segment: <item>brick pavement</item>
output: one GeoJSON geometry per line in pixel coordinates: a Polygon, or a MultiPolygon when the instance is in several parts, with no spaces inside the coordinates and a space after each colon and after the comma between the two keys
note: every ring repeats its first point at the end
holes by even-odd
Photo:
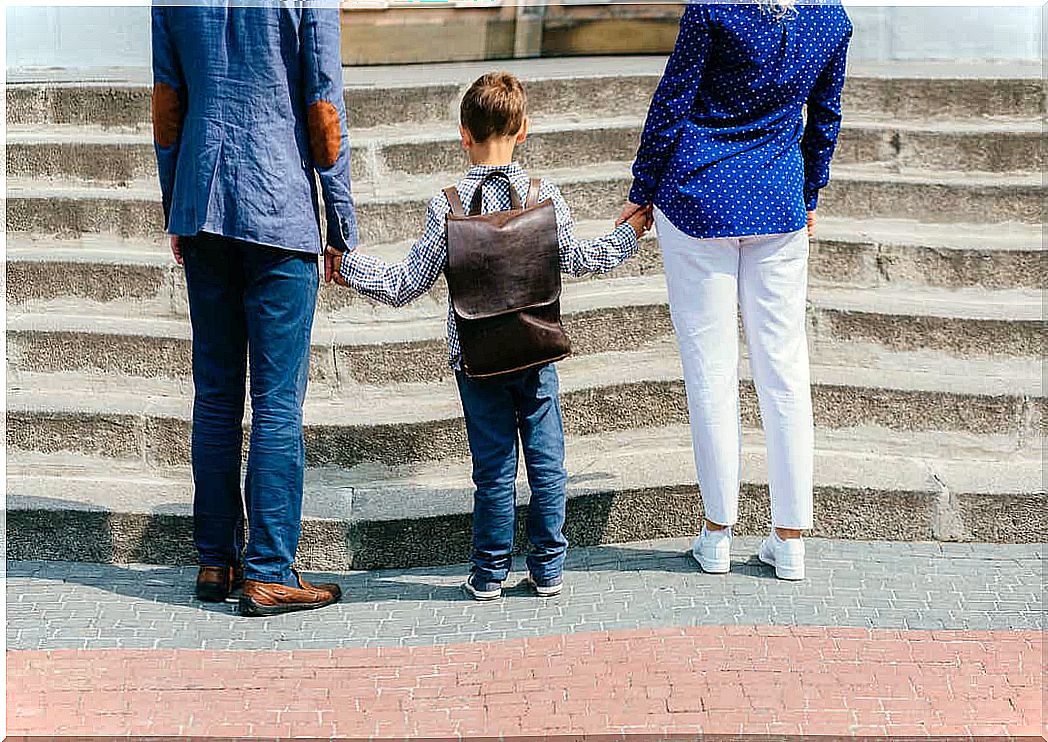
{"type": "Polygon", "coordinates": [[[641,732],[1026,735],[1042,734],[1041,547],[809,541],[809,580],[798,584],[779,582],[750,558],[757,541],[737,538],[734,571],[728,576],[702,575],[684,555],[685,540],[575,550],[570,554],[566,595],[544,602],[515,590],[497,605],[466,601],[457,590],[463,567],[340,575],[348,594],[344,604],[324,611],[259,621],[239,618],[229,606],[200,606],[191,599],[192,570],[60,563],[8,563],[8,732],[14,734],[273,736],[431,736],[641,732]]]}

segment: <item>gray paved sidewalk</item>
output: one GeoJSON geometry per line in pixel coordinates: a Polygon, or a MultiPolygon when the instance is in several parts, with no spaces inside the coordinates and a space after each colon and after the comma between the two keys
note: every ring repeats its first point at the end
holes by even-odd
{"type": "MultiPolygon", "coordinates": [[[[262,620],[237,617],[234,605],[201,605],[191,596],[195,569],[154,566],[122,566],[61,562],[7,562],[7,637],[9,649],[110,648],[245,649],[300,649],[363,646],[401,646],[496,640],[581,631],[734,624],[813,625],[911,629],[1026,630],[1042,628],[1042,545],[953,544],[808,540],[808,579],[801,583],[780,582],[754,556],[760,539],[736,538],[732,573],[720,577],[702,574],[687,553],[689,542],[679,539],[572,550],[568,557],[565,594],[543,601],[516,586],[497,604],[479,604],[466,599],[459,588],[466,566],[332,575],[345,589],[343,604],[321,611],[262,620]]],[[[524,573],[515,571],[506,585],[515,586],[524,573]]]]}

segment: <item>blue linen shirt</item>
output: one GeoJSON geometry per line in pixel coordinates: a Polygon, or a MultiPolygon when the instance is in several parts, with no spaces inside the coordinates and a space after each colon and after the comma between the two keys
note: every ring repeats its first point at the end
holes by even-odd
{"type": "Polygon", "coordinates": [[[167,232],[188,236],[203,231],[260,244],[312,253],[322,252],[316,171],[322,191],[327,225],[327,244],[344,251],[357,244],[357,224],[350,182],[350,152],[342,83],[339,9],[334,5],[288,3],[271,7],[234,7],[237,3],[213,0],[152,9],[154,139],[167,232]]]}
{"type": "Polygon", "coordinates": [[[690,4],[683,13],[676,45],[651,103],[634,167],[630,201],[643,205],[655,204],[678,229],[697,238],[730,237],[791,232],[805,227],[807,210],[816,210],[819,190],[829,183],[830,164],[841,123],[841,95],[852,25],[839,1],[803,2],[780,18],[758,4],[690,4]]]}

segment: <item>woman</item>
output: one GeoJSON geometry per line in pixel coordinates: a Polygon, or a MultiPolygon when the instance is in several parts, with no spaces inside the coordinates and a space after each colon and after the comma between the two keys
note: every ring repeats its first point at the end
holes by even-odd
{"type": "Polygon", "coordinates": [[[819,190],[828,183],[830,163],[840,125],[840,102],[851,23],[838,1],[796,5],[797,0],[759,0],[751,4],[689,5],[683,16],[676,45],[650,107],[633,171],[634,181],[623,216],[652,204],[663,255],[670,307],[682,357],[698,476],[706,518],[692,553],[705,572],[722,573],[729,571],[731,530],[737,520],[741,450],[738,374],[737,305],[741,310],[766,439],[773,529],[760,548],[760,556],[783,579],[804,579],[803,531],[812,527],[813,422],[805,318],[808,241],[813,232],[819,190]]]}

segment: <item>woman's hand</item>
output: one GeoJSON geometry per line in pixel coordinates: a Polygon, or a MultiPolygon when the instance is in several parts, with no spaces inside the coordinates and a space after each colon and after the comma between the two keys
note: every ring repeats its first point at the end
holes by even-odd
{"type": "Polygon", "coordinates": [[[624,223],[629,223],[634,230],[638,238],[644,235],[653,225],[653,207],[649,205],[645,206],[638,205],[628,201],[615,224],[618,226],[624,223]]]}
{"type": "Polygon", "coordinates": [[[638,239],[644,235],[651,227],[653,222],[652,211],[651,207],[644,207],[632,214],[626,221],[633,228],[638,239]]]}
{"type": "Polygon", "coordinates": [[[807,211],[807,233],[809,238],[814,238],[815,234],[816,220],[816,211],[807,211]]]}
{"type": "Polygon", "coordinates": [[[618,226],[629,220],[636,213],[643,211],[650,211],[650,207],[638,205],[628,201],[624,206],[618,219],[616,220],[615,225],[618,226]]]}

